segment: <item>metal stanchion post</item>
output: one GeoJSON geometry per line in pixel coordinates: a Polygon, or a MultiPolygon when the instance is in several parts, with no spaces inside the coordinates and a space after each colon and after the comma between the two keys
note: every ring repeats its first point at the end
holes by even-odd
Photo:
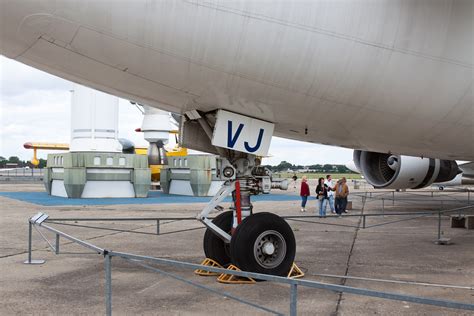
{"type": "Polygon", "coordinates": [[[297,314],[297,284],[293,284],[293,282],[290,286],[291,291],[290,294],[290,315],[292,316],[296,316],[297,314]]]}
{"type": "Polygon", "coordinates": [[[442,239],[441,238],[441,211],[439,211],[438,214],[438,240],[442,239]]]}
{"type": "Polygon", "coordinates": [[[435,244],[442,245],[449,245],[450,243],[450,239],[448,238],[442,237],[441,224],[441,218],[443,211],[442,209],[438,211],[438,238],[435,244]]]}
{"type": "Polygon", "coordinates": [[[363,227],[365,230],[366,226],[366,217],[367,216],[363,215],[363,227]]]}
{"type": "Polygon", "coordinates": [[[56,234],[55,250],[55,252],[56,256],[57,255],[59,254],[60,240],[60,235],[58,234],[56,234]]]}
{"type": "Polygon", "coordinates": [[[105,264],[105,292],[106,314],[107,316],[111,316],[112,314],[112,298],[111,267],[111,257],[110,255],[106,253],[104,258],[105,264]]]}
{"type": "Polygon", "coordinates": [[[392,191],[392,206],[394,206],[395,202],[395,191],[392,191]]]}
{"type": "Polygon", "coordinates": [[[160,220],[157,220],[156,222],[157,226],[156,233],[158,236],[160,233],[160,220]]]}
{"type": "Polygon", "coordinates": [[[32,259],[32,224],[29,220],[28,224],[29,224],[28,244],[28,259],[26,263],[31,263],[32,259]]]}
{"type": "Polygon", "coordinates": [[[32,257],[32,225],[31,221],[28,221],[29,226],[28,239],[28,258],[25,262],[24,260],[24,264],[42,264],[46,261],[44,260],[39,259],[33,260],[32,257]]]}

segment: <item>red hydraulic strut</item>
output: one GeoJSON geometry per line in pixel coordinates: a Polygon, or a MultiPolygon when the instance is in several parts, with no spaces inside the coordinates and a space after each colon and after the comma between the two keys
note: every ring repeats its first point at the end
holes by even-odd
{"type": "Polygon", "coordinates": [[[238,179],[235,184],[235,203],[237,219],[237,223],[238,225],[240,224],[242,220],[241,205],[240,183],[240,182],[238,179]]]}

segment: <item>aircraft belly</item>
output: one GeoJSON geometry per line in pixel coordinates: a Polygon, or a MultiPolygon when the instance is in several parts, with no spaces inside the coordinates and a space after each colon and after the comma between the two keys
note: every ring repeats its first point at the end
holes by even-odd
{"type": "Polygon", "coordinates": [[[420,155],[440,158],[474,160],[473,130],[474,116],[472,89],[472,55],[472,29],[463,29],[473,17],[470,1],[457,1],[450,7],[441,2],[431,6],[396,1],[380,2],[369,10],[364,2],[333,3],[317,2],[307,6],[283,2],[270,6],[254,3],[239,2],[216,5],[205,2],[167,1],[157,2],[135,1],[123,6],[109,6],[93,1],[79,11],[72,2],[56,3],[55,15],[44,17],[41,36],[32,43],[31,28],[38,34],[37,23],[22,29],[30,40],[28,48],[16,57],[20,61],[68,79],[126,98],[167,110],[181,113],[191,109],[210,110],[220,108],[274,122],[277,135],[294,139],[375,151],[388,151],[416,156],[420,155]]]}

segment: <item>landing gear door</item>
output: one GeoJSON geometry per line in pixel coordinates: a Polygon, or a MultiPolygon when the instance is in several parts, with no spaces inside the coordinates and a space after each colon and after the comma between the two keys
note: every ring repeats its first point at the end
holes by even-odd
{"type": "Polygon", "coordinates": [[[188,120],[182,119],[180,129],[180,138],[179,142],[181,146],[186,148],[200,151],[217,155],[220,153],[216,150],[216,147],[211,144],[210,139],[200,125],[196,120],[188,120]]]}
{"type": "Polygon", "coordinates": [[[264,121],[223,110],[219,110],[217,113],[216,122],[214,128],[212,140],[212,145],[259,156],[267,156],[274,129],[274,124],[264,121]]]}

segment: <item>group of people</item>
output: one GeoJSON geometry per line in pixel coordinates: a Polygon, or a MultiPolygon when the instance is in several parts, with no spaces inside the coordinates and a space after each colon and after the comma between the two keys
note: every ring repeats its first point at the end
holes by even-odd
{"type": "MultiPolygon", "coordinates": [[[[331,213],[339,215],[340,218],[343,213],[349,213],[346,209],[347,205],[347,200],[349,193],[346,177],[343,177],[334,184],[331,175],[327,175],[325,180],[323,177],[318,179],[318,184],[315,191],[319,207],[319,217],[325,217],[327,205],[331,208],[331,213]]],[[[301,212],[305,212],[308,198],[310,195],[310,189],[305,176],[303,176],[301,184],[300,195],[302,200],[301,205],[301,212]]]]}

